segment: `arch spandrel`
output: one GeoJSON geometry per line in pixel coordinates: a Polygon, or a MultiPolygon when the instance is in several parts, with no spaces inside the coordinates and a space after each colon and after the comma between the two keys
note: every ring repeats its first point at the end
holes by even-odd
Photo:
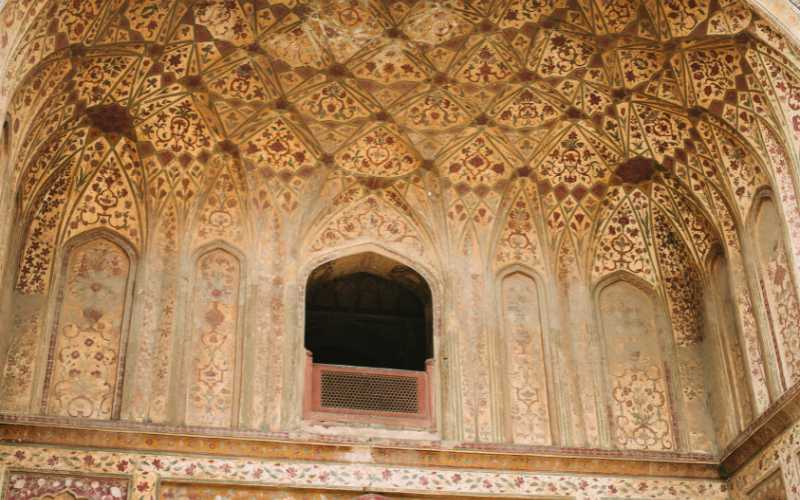
{"type": "Polygon", "coordinates": [[[500,232],[493,237],[495,241],[493,265],[496,270],[515,264],[528,266],[542,273],[545,267],[544,241],[542,240],[541,211],[535,184],[527,179],[518,179],[505,194],[504,205],[500,207],[504,213],[495,226],[495,230],[500,232]]]}

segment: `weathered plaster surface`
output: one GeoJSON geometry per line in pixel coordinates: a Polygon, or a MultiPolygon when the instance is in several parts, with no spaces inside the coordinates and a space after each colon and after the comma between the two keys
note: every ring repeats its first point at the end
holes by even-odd
{"type": "MultiPolygon", "coordinates": [[[[800,381],[800,206],[797,202],[800,158],[800,53],[795,35],[800,13],[784,1],[757,3],[755,12],[742,0],[681,2],[555,0],[544,2],[425,2],[350,0],[296,2],[8,1],[0,12],[0,169],[0,278],[0,410],[7,416],[64,418],[91,429],[100,420],[194,433],[231,431],[325,439],[383,439],[411,446],[429,443],[557,452],[569,448],[591,453],[654,454],[713,462],[738,434],[800,381]],[[322,265],[339,272],[366,270],[371,252],[419,272],[432,289],[434,428],[431,432],[373,423],[329,426],[303,421],[305,292],[308,276],[322,265]]],[[[375,466],[305,465],[309,486],[319,487],[319,477],[387,490],[435,488],[436,481],[455,492],[557,494],[615,498],[683,498],[726,494],[721,483],[524,475],[520,481],[513,474],[392,469],[388,478],[375,466]]],[[[188,457],[171,457],[170,474],[153,471],[151,456],[103,451],[97,460],[134,463],[134,489],[191,469],[188,457]]],[[[16,466],[8,449],[7,469],[43,467],[49,452],[29,446],[16,466]]],[[[294,478],[285,466],[263,462],[281,485],[294,478]]],[[[247,460],[224,459],[235,474],[252,474],[247,460]]],[[[781,485],[776,475],[754,494],[765,496],[781,485]]],[[[70,473],[77,473],[79,460],[65,451],[70,473]]]]}

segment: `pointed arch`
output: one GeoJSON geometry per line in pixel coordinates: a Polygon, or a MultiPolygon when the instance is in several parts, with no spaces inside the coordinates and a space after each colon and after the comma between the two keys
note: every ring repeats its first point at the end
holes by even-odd
{"type": "MultiPolygon", "coordinates": [[[[397,262],[422,277],[430,291],[430,316],[433,363],[431,368],[434,381],[439,381],[443,384],[457,384],[459,379],[457,374],[455,361],[445,362],[444,360],[456,360],[458,356],[456,352],[457,347],[452,340],[446,340],[443,330],[444,326],[445,286],[444,277],[440,269],[434,267],[425,260],[380,241],[354,242],[353,243],[333,248],[327,248],[310,256],[299,267],[297,275],[296,300],[298,304],[305,304],[308,284],[313,272],[329,272],[329,263],[362,255],[376,254],[381,262],[388,263],[397,262]]],[[[297,382],[289,385],[285,401],[299,400],[291,394],[302,388],[309,375],[305,372],[306,352],[303,346],[302,336],[293,336],[291,342],[287,342],[285,369],[284,376],[297,382]]],[[[446,430],[443,426],[451,411],[453,391],[445,392],[434,386],[431,396],[433,408],[433,428],[437,433],[446,430]],[[450,403],[444,402],[446,397],[450,403]]],[[[306,312],[304,307],[296,308],[295,327],[301,332],[306,322],[306,312]]],[[[392,268],[376,269],[379,274],[391,274],[392,268]]],[[[294,406],[293,411],[300,415],[301,408],[294,406]]]]}
{"type": "Polygon", "coordinates": [[[712,418],[715,422],[716,435],[720,448],[725,448],[728,444],[754,417],[752,403],[750,377],[747,376],[746,360],[742,346],[730,279],[730,272],[728,259],[722,250],[718,249],[709,258],[709,282],[705,297],[706,317],[704,349],[706,373],[713,389],[710,394],[712,418]]]}
{"type": "Polygon", "coordinates": [[[506,423],[511,441],[518,444],[546,446],[554,444],[554,437],[551,404],[549,348],[546,344],[546,301],[540,279],[531,269],[520,266],[511,266],[498,275],[501,326],[503,330],[501,343],[506,349],[501,353],[503,376],[507,381],[507,394],[510,410],[506,423]]]}
{"type": "Polygon", "coordinates": [[[132,244],[118,234],[104,228],[91,230],[69,240],[63,247],[58,285],[59,290],[46,364],[42,395],[42,411],[50,415],[108,420],[118,418],[128,334],[133,282],[136,259],[132,244]]]}
{"type": "Polygon", "coordinates": [[[186,353],[185,366],[186,387],[184,417],[186,425],[204,427],[236,427],[238,423],[239,394],[241,385],[242,349],[242,314],[244,259],[238,251],[224,242],[215,241],[194,252],[191,294],[186,325],[188,331],[186,337],[190,346],[186,353]]]}
{"type": "Polygon", "coordinates": [[[676,450],[678,446],[677,432],[667,366],[660,337],[660,324],[657,294],[651,285],[627,271],[618,271],[600,282],[595,288],[595,305],[606,358],[606,388],[610,409],[612,444],[618,448],[640,450],[676,450]]]}
{"type": "Polygon", "coordinates": [[[753,242],[755,273],[770,339],[764,339],[769,350],[773,351],[780,390],[784,391],[800,380],[800,306],[794,281],[786,242],[784,226],[773,193],[769,190],[762,190],[753,205],[748,219],[749,233],[753,242]]]}

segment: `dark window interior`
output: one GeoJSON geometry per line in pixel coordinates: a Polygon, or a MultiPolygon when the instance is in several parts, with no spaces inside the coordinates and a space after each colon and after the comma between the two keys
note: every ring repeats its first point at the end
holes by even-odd
{"type": "Polygon", "coordinates": [[[432,355],[430,309],[430,291],[423,279],[411,269],[401,265],[386,277],[367,271],[358,270],[330,279],[325,279],[325,273],[313,273],[308,285],[306,311],[306,348],[312,352],[315,363],[413,370],[425,370],[425,362],[432,355]],[[415,279],[407,279],[412,272],[415,279]]]}

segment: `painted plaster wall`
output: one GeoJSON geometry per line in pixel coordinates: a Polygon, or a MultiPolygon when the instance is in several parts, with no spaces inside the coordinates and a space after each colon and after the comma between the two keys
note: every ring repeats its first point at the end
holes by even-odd
{"type": "Polygon", "coordinates": [[[730,479],[731,491],[731,497],[737,500],[741,499],[784,498],[789,499],[796,498],[800,489],[800,449],[798,437],[800,430],[800,425],[795,424],[769,444],[734,476],[730,479]]]}
{"type": "MultiPolygon", "coordinates": [[[[513,2],[492,7],[359,6],[354,27],[346,4],[327,10],[229,3],[134,5],[97,1],[76,6],[54,2],[18,36],[6,77],[10,131],[1,156],[8,182],[0,210],[10,234],[2,243],[4,322],[11,326],[0,339],[2,412],[191,426],[196,433],[228,428],[268,432],[469,443],[659,451],[711,457],[796,381],[800,215],[796,189],[800,128],[800,55],[789,41],[739,2],[708,3],[666,14],[671,5],[620,3],[627,14],[612,22],[606,12],[567,2],[528,12],[513,2]],[[437,429],[433,432],[365,427],[322,428],[302,421],[304,292],[307,277],[317,266],[364,251],[378,252],[420,272],[433,291],[437,429]],[[101,251],[102,270],[78,265],[86,248],[101,251]],[[710,262],[723,257],[725,278],[712,278],[710,262]],[[401,50],[395,47],[398,32],[414,43],[401,50]],[[558,8],[564,19],[539,25],[558,8]],[[767,220],[757,211],[772,204],[767,220]]],[[[15,27],[24,23],[11,2],[4,11],[15,27]]]]}

